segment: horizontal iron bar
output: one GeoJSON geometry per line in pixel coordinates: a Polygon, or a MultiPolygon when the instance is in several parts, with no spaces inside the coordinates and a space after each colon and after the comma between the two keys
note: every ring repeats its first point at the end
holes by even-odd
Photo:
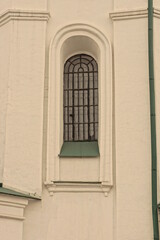
{"type": "Polygon", "coordinates": [[[64,106],[64,108],[68,108],[69,106],[69,108],[78,107],[96,107],[97,106],[98,108],[98,105],[88,105],[90,106],[86,105],[76,105],[72,106],[74,105],[70,105],[68,106],[64,106]]]}
{"type": "Polygon", "coordinates": [[[77,89],[79,88],[75,89],[76,88],[72,89],[68,88],[70,89],[64,89],[64,91],[78,91],[76,92],[84,91],[93,90],[97,90],[99,88],[88,88],[90,89],[86,88],[82,89],[84,88],[77,89]]]}
{"type": "Polygon", "coordinates": [[[79,124],[83,125],[88,124],[86,125],[90,124],[88,125],[93,124],[98,124],[98,122],[80,122],[74,123],[76,122],[72,123],[63,123],[66,125],[81,125],[79,124]]]}
{"type": "Polygon", "coordinates": [[[80,72],[64,72],[64,74],[67,74],[65,75],[70,74],[77,74],[90,73],[98,73],[98,71],[84,71],[80,72]]]}

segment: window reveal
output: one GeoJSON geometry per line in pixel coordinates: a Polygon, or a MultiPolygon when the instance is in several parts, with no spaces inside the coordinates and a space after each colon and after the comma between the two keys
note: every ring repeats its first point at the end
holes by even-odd
{"type": "Polygon", "coordinates": [[[64,141],[70,142],[77,141],[98,141],[98,67],[97,63],[94,58],[88,55],[84,54],[79,54],[74,56],[73,56],[67,60],[64,66],[64,84],[63,88],[64,90],[63,94],[64,102],[63,100],[64,124],[64,141]]]}

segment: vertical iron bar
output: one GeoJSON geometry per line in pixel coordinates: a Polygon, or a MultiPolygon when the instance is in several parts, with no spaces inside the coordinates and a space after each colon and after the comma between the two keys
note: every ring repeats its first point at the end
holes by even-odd
{"type": "MultiPolygon", "coordinates": [[[[63,135],[64,141],[66,139],[65,124],[66,124],[65,121],[65,94],[66,94],[64,90],[65,90],[66,75],[64,73],[63,80],[63,123],[64,121],[63,130],[63,135]]],[[[64,71],[65,73],[65,69],[64,67],[64,71]]]]}
{"type": "Polygon", "coordinates": [[[83,126],[82,124],[83,128],[83,140],[85,140],[85,123],[84,125],[85,119],[85,115],[84,108],[85,110],[84,105],[84,96],[85,98],[84,91],[84,70],[82,74],[83,82],[83,126]]]}
{"type": "MultiPolygon", "coordinates": [[[[78,115],[80,112],[80,108],[79,104],[80,100],[78,103],[78,115]]],[[[81,96],[79,93],[79,84],[78,87],[78,99],[79,101],[79,97],[81,96]]],[[[80,56],[80,68],[81,66],[81,54],[80,56]]],[[[79,123],[78,126],[78,130],[79,132],[80,125],[79,123]]],[[[79,136],[78,139],[79,141],[80,139],[79,140],[81,133],[77,136],[79,136]]],[[[80,122],[80,118],[78,118],[78,122],[80,122]]],[[[78,80],[78,85],[79,83],[79,78],[78,80]]]]}
{"type": "Polygon", "coordinates": [[[73,127],[72,132],[72,137],[74,142],[75,138],[75,133],[74,118],[74,73],[73,71],[72,78],[72,124],[73,122],[72,129],[73,127]]]}
{"type": "Polygon", "coordinates": [[[90,140],[90,102],[89,95],[90,91],[89,93],[90,85],[90,81],[89,74],[89,70],[88,73],[88,140],[90,140]]]}
{"type": "MultiPolygon", "coordinates": [[[[79,71],[78,73],[78,124],[80,120],[79,113],[79,71]]],[[[79,123],[78,126],[78,141],[79,139],[79,135],[80,137],[79,130],[79,123]]]]}
{"type": "Polygon", "coordinates": [[[68,87],[67,94],[68,102],[67,113],[68,111],[67,115],[68,114],[67,118],[68,126],[67,124],[68,136],[68,142],[70,140],[69,137],[69,82],[70,78],[69,71],[68,72],[68,87]]]}
{"type": "Polygon", "coordinates": [[[95,130],[95,91],[94,86],[95,88],[94,80],[95,82],[94,75],[95,74],[93,71],[93,120],[94,124],[93,122],[94,136],[94,141],[95,139],[95,133],[96,135],[95,130]]]}

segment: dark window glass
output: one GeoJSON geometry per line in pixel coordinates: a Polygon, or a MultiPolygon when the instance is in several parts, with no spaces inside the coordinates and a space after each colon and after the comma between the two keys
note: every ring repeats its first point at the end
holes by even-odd
{"type": "Polygon", "coordinates": [[[98,67],[97,63],[94,58],[88,55],[84,54],[79,54],[74,56],[73,56],[66,61],[64,67],[64,75],[63,98],[64,104],[63,102],[64,124],[64,141],[97,141],[98,137],[98,67]]]}

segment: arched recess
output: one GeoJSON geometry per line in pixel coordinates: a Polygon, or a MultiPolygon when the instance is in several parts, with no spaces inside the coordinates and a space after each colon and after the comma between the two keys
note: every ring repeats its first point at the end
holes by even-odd
{"type": "Polygon", "coordinates": [[[100,154],[99,161],[99,170],[98,182],[101,184],[97,185],[102,189],[103,185],[108,190],[112,185],[112,55],[111,44],[104,34],[96,28],[86,24],[72,24],[64,27],[59,30],[51,41],[49,52],[49,78],[48,113],[47,148],[47,162],[46,185],[51,192],[56,183],[61,181],[60,166],[60,160],[59,155],[61,147],[63,143],[63,71],[64,63],[69,57],[79,53],[89,54],[95,58],[98,63],[99,73],[99,134],[98,138],[100,154]]]}

